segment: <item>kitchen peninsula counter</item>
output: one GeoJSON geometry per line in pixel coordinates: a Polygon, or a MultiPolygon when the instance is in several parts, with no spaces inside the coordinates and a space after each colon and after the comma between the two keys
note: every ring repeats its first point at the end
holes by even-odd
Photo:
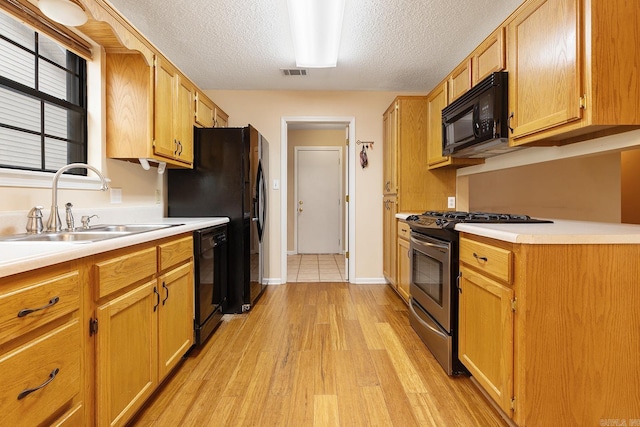
{"type": "Polygon", "coordinates": [[[455,226],[455,230],[511,243],[534,244],[640,244],[640,225],[581,221],[563,220],[553,220],[553,223],[518,224],[494,224],[460,223],[455,226]]]}
{"type": "Polygon", "coordinates": [[[78,243],[62,242],[30,242],[0,241],[0,278],[80,258],[121,248],[177,235],[199,229],[227,223],[229,218],[223,217],[193,218],[173,218],[166,218],[154,219],[146,222],[152,224],[180,224],[174,226],[151,231],[132,234],[98,241],[78,243]]]}

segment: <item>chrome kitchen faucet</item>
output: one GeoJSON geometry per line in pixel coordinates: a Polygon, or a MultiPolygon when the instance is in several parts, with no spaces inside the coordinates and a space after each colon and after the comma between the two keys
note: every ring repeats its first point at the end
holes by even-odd
{"type": "Polygon", "coordinates": [[[102,174],[102,173],[92,166],[84,163],[74,163],[61,167],[55,174],[52,183],[52,205],[50,215],[47,224],[47,231],[61,231],[61,220],[58,212],[57,201],[57,195],[58,181],[61,174],[69,169],[82,168],[95,172],[101,180],[101,184],[100,191],[106,191],[109,187],[106,179],[102,174]]]}

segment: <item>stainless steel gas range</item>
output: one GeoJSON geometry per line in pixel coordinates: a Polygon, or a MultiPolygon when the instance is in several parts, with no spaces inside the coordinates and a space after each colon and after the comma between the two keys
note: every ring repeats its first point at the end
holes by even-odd
{"type": "Polygon", "coordinates": [[[458,293],[457,280],[459,272],[458,264],[459,246],[458,232],[454,231],[457,223],[539,223],[552,221],[535,219],[525,215],[502,214],[481,212],[435,211],[428,211],[423,214],[408,216],[407,221],[411,229],[411,271],[409,317],[411,325],[449,376],[468,372],[458,359],[457,343],[458,323],[458,293]]]}

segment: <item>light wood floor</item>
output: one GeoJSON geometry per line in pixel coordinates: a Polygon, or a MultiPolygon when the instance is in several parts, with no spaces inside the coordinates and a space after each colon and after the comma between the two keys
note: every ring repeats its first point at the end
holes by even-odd
{"type": "Polygon", "coordinates": [[[136,426],[460,426],[506,426],[467,377],[449,378],[409,326],[405,303],[386,285],[351,285],[347,283],[289,283],[285,285],[267,287],[264,295],[249,314],[225,316],[223,324],[201,349],[194,350],[132,423],[136,426]]]}

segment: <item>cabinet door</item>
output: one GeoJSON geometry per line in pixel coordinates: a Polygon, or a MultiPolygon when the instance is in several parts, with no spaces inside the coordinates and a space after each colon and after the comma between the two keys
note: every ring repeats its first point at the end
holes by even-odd
{"type": "Polygon", "coordinates": [[[456,99],[466,92],[471,88],[472,80],[472,63],[471,58],[463,62],[457,67],[454,70],[449,77],[449,103],[456,99]]]}
{"type": "Polygon", "coordinates": [[[96,337],[97,341],[96,358],[96,409],[97,425],[124,425],[151,394],[157,383],[158,364],[157,349],[157,312],[160,302],[160,296],[156,287],[156,280],[152,280],[111,301],[99,306],[96,314],[99,328],[96,337]]]}
{"type": "Polygon", "coordinates": [[[508,26],[509,89],[510,112],[513,116],[510,121],[514,139],[576,120],[581,118],[582,77],[580,63],[580,9],[578,0],[536,0],[529,3],[514,19],[508,26]]]}
{"type": "Polygon", "coordinates": [[[216,105],[215,112],[215,117],[214,126],[217,127],[228,127],[228,114],[227,114],[218,107],[216,105]]]}
{"type": "Polygon", "coordinates": [[[428,164],[431,166],[448,161],[449,157],[443,156],[442,152],[443,148],[442,143],[442,110],[447,104],[447,83],[444,82],[430,93],[427,99],[428,109],[427,113],[428,117],[427,127],[428,126],[427,140],[428,156],[428,164]]]}
{"type": "Polygon", "coordinates": [[[399,105],[397,101],[385,113],[383,125],[385,126],[384,133],[384,146],[383,153],[384,157],[383,170],[384,181],[383,186],[383,194],[395,194],[397,191],[397,180],[396,176],[397,158],[398,130],[398,113],[399,105]]]}
{"type": "Polygon", "coordinates": [[[154,154],[170,158],[174,158],[176,153],[176,139],[173,124],[174,95],[177,76],[177,70],[157,55],[155,63],[155,81],[154,104],[154,154]]]}
{"type": "Polygon", "coordinates": [[[189,164],[193,163],[193,146],[194,124],[194,94],[195,88],[191,85],[189,81],[179,76],[177,84],[177,96],[176,109],[174,113],[175,126],[177,143],[176,152],[176,159],[189,164]]]}
{"type": "Polygon", "coordinates": [[[158,329],[159,373],[159,380],[161,381],[193,344],[194,328],[193,329],[194,297],[193,262],[188,263],[177,268],[158,278],[158,287],[161,297],[161,303],[159,309],[158,329]]]}
{"type": "Polygon", "coordinates": [[[398,237],[397,242],[397,289],[401,296],[407,301],[409,301],[410,273],[410,245],[409,241],[398,237]]]}
{"type": "Polygon", "coordinates": [[[478,382],[491,397],[507,414],[511,413],[510,401],[513,395],[513,334],[514,322],[511,304],[514,295],[513,290],[481,275],[461,265],[459,287],[459,358],[478,382]]]}
{"type": "Polygon", "coordinates": [[[195,107],[196,105],[195,120],[196,124],[202,127],[208,127],[206,128],[214,127],[214,106],[212,102],[207,98],[198,92],[196,92],[195,97],[195,107]]]}
{"type": "Polygon", "coordinates": [[[473,79],[472,81],[473,85],[481,81],[492,73],[504,70],[505,66],[504,33],[505,29],[502,26],[495,31],[474,51],[472,59],[473,60],[472,67],[473,79]]]}
{"type": "Polygon", "coordinates": [[[383,203],[383,273],[386,278],[395,289],[396,285],[396,236],[397,232],[396,225],[396,220],[395,216],[397,212],[396,196],[389,196],[384,198],[383,203]]]}

